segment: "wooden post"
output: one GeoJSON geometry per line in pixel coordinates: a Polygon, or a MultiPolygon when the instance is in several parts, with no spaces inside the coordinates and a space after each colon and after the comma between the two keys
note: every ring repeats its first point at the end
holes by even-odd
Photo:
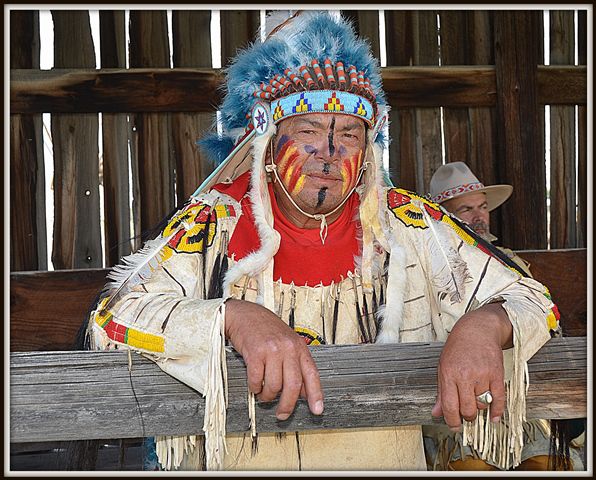
{"type": "Polygon", "coordinates": [[[546,248],[546,200],[543,136],[536,93],[536,76],[537,66],[541,61],[541,37],[542,11],[495,11],[495,55],[497,86],[498,144],[498,159],[500,178],[508,183],[519,185],[524,188],[517,188],[514,196],[500,208],[503,229],[502,242],[510,248],[517,249],[546,248]]]}
{"type": "MultiPolygon", "coordinates": [[[[579,104],[578,109],[578,196],[579,203],[578,224],[578,233],[577,235],[578,247],[586,247],[588,238],[587,223],[588,214],[587,193],[588,184],[587,169],[587,107],[579,104]]],[[[587,10],[580,10],[578,13],[578,61],[579,65],[587,65],[587,10]]]]}
{"type": "MultiPolygon", "coordinates": [[[[130,224],[131,218],[130,201],[128,148],[129,132],[129,126],[126,113],[103,113],[102,120],[104,206],[105,226],[105,252],[106,266],[112,266],[118,263],[119,259],[131,252],[131,233],[130,224]]],[[[103,10],[99,11],[100,23],[101,68],[126,68],[126,47],[124,11],[110,11],[103,10]]]]}
{"type": "MultiPolygon", "coordinates": [[[[176,113],[172,115],[172,134],[174,145],[176,168],[177,194],[178,205],[185,201],[211,172],[213,168],[206,156],[202,155],[196,142],[211,128],[215,119],[215,112],[211,113],[176,113]]],[[[172,11],[173,40],[173,64],[175,68],[184,67],[211,67],[211,37],[210,33],[211,11],[172,11]]]]}
{"type": "MultiPolygon", "coordinates": [[[[138,168],[138,177],[140,192],[140,226],[142,234],[148,234],[165,218],[175,205],[174,184],[174,166],[170,117],[170,113],[147,113],[133,115],[133,153],[137,154],[138,168]]],[[[170,67],[170,59],[166,11],[130,11],[130,67],[170,67]]],[[[152,100],[147,98],[147,103],[152,100]]]]}
{"type": "MultiPolygon", "coordinates": [[[[42,114],[12,114],[10,118],[10,236],[10,271],[47,269],[47,249],[45,199],[45,177],[42,138],[42,114]]],[[[34,11],[14,10],[10,12],[10,68],[39,69],[40,44],[39,33],[39,13],[34,11]]]]}
{"type": "MultiPolygon", "coordinates": [[[[103,263],[101,241],[99,197],[99,172],[98,121],[97,114],[53,114],[51,124],[54,152],[54,203],[55,207],[53,252],[52,258],[55,269],[100,267],[103,263]]],[[[51,11],[54,23],[54,64],[56,68],[96,68],[96,63],[88,11],[51,11]]]]}

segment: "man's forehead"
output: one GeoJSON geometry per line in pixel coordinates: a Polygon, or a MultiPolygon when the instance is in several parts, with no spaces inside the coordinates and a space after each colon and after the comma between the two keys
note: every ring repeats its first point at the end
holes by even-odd
{"type": "Polygon", "coordinates": [[[483,192],[476,192],[474,193],[470,193],[453,199],[447,200],[454,209],[465,207],[471,207],[481,205],[486,203],[486,194],[483,192]]]}
{"type": "Polygon", "coordinates": [[[286,124],[286,126],[299,126],[306,125],[318,128],[327,128],[331,123],[334,118],[335,122],[334,125],[335,129],[361,129],[365,127],[364,121],[351,115],[339,114],[311,113],[292,117],[282,122],[286,124]]]}

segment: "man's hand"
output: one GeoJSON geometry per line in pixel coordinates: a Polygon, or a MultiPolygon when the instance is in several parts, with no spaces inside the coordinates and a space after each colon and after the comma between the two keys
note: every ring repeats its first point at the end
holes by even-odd
{"type": "Polygon", "coordinates": [[[438,389],[437,400],[432,410],[432,416],[443,416],[446,424],[454,431],[461,430],[461,416],[469,421],[475,420],[478,409],[486,409],[487,405],[477,402],[476,397],[490,389],[493,399],[491,406],[491,421],[498,422],[505,409],[505,396],[504,373],[502,349],[512,346],[512,327],[505,311],[500,304],[494,303],[484,306],[461,317],[452,330],[448,337],[440,357],[438,369],[438,389]]]}
{"type": "Polygon", "coordinates": [[[241,355],[246,363],[249,389],[263,401],[272,401],[281,393],[276,413],[278,420],[286,420],[291,414],[300,395],[306,398],[311,412],[319,416],[323,411],[323,397],[318,370],[304,341],[278,317],[269,310],[260,305],[242,300],[231,299],[226,302],[226,336],[241,355]]]}

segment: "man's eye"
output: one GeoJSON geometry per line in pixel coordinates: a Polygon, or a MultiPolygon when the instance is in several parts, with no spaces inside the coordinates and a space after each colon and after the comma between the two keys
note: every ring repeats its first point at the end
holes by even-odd
{"type": "Polygon", "coordinates": [[[315,131],[313,130],[303,129],[305,130],[300,130],[300,132],[298,133],[304,134],[311,135],[315,133],[315,131]]]}

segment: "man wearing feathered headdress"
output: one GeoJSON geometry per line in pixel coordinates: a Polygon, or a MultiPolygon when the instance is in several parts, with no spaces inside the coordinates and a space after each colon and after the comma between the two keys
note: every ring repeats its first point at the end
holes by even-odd
{"type": "MultiPolygon", "coordinates": [[[[280,421],[289,418],[300,395],[304,395],[313,414],[324,415],[324,393],[307,345],[445,341],[439,367],[437,400],[432,412],[471,443],[482,436],[485,457],[505,465],[517,464],[522,446],[521,427],[525,412],[526,361],[550,338],[549,331],[558,329],[556,310],[544,286],[518,272],[510,262],[437,205],[418,195],[392,186],[382,168],[383,126],[388,112],[378,67],[365,42],[357,38],[348,22],[329,12],[305,11],[276,27],[267,38],[240,53],[228,70],[225,98],[221,107],[223,133],[206,138],[201,144],[221,164],[169,221],[162,233],[111,273],[112,281],[90,318],[91,341],[96,348],[128,348],[148,354],[166,372],[206,395],[205,436],[206,468],[249,470],[426,470],[420,426],[315,431],[280,435],[259,434],[253,419],[251,435],[225,435],[225,346],[228,341],[245,359],[251,398],[269,402],[279,397],[275,415],[280,421]],[[251,436],[259,449],[250,449],[251,436]]],[[[196,437],[156,437],[157,456],[165,469],[203,468],[196,437]]]]}

